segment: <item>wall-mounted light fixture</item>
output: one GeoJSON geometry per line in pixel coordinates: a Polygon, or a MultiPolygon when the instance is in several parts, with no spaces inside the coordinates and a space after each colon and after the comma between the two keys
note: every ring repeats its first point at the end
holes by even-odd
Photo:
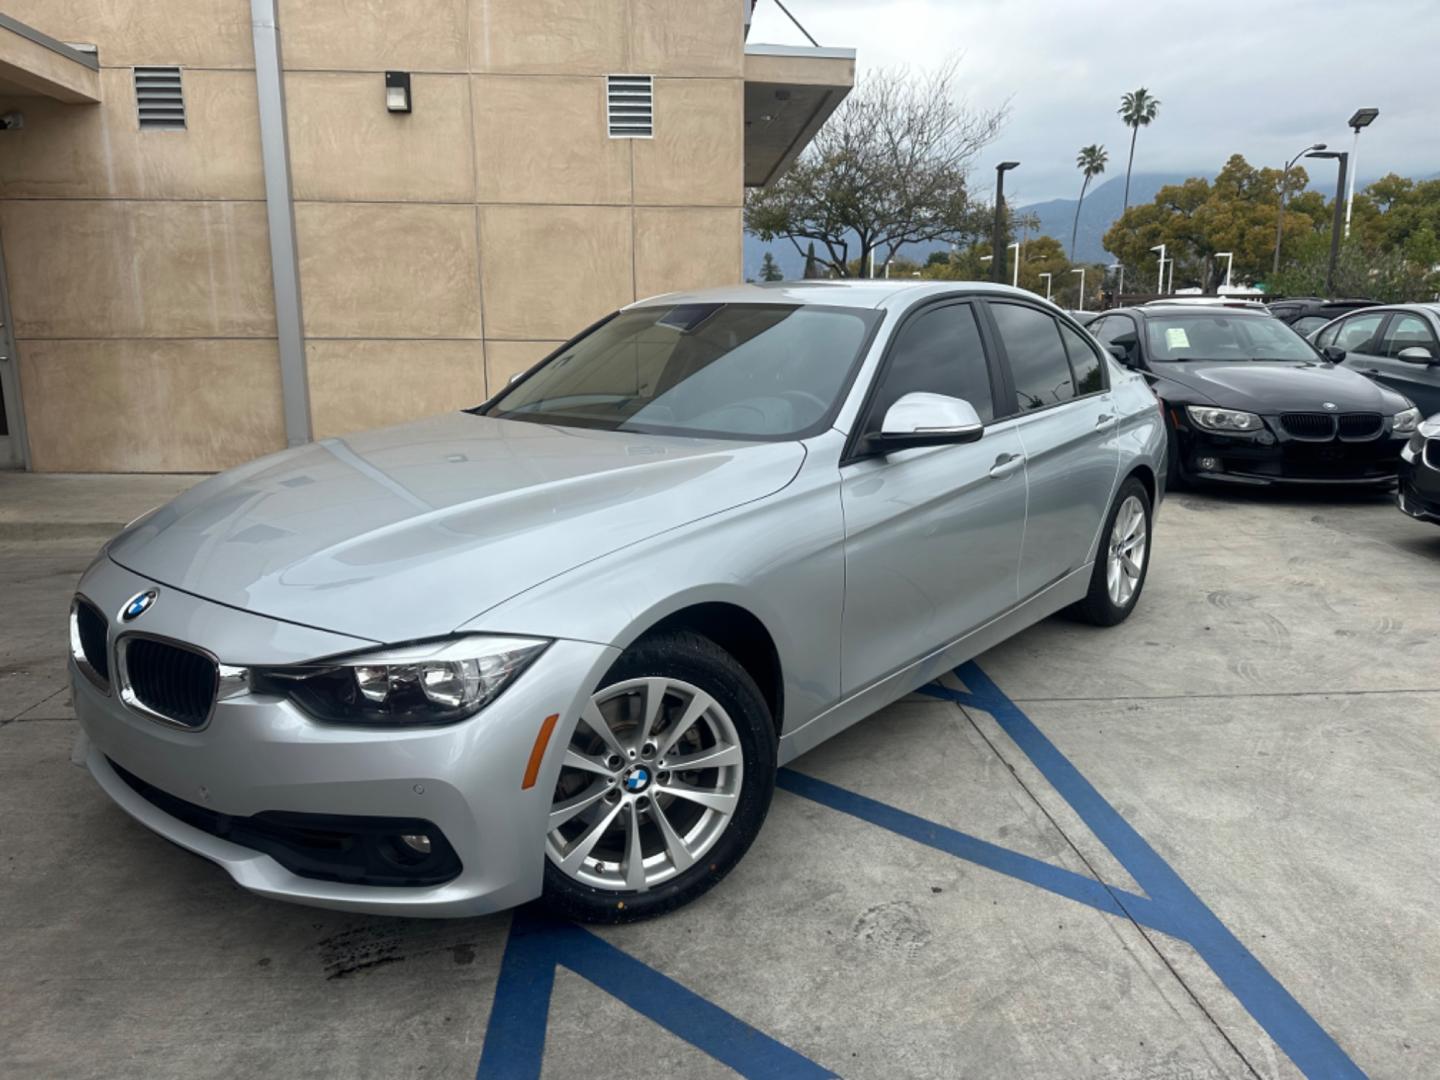
{"type": "Polygon", "coordinates": [[[408,71],[386,71],[385,76],[385,84],[386,90],[385,101],[388,112],[408,114],[412,111],[411,78],[408,71]]]}

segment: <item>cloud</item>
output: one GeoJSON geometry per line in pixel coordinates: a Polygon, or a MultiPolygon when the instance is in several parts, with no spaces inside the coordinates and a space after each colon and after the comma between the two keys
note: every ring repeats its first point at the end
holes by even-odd
{"type": "MultiPolygon", "coordinates": [[[[1023,166],[1007,178],[1007,192],[1026,202],[1077,195],[1080,177],[1073,164],[1078,147],[1099,141],[1110,151],[1110,175],[1123,174],[1130,134],[1115,114],[1122,92],[1144,85],[1162,100],[1161,116],[1138,136],[1136,172],[1185,172],[1212,177],[1231,153],[1241,153],[1254,164],[1279,164],[1313,141],[1349,150],[1352,137],[1344,122],[1359,106],[1376,106],[1382,115],[1362,136],[1357,161],[1362,182],[1392,171],[1420,177],[1440,172],[1440,140],[1435,137],[1430,79],[1435,44],[1440,41],[1440,7],[1431,0],[1387,0],[1360,5],[1344,0],[1280,0],[1257,9],[1207,9],[1169,3],[1035,2],[1031,0],[785,0],[790,9],[821,45],[856,47],[859,71],[901,65],[931,69],[957,53],[962,55],[961,82],[972,105],[993,108],[1010,101],[1012,119],[985,159],[1017,158],[1023,166]]],[[[759,0],[749,40],[805,44],[804,40],[771,0],[759,0]]]]}

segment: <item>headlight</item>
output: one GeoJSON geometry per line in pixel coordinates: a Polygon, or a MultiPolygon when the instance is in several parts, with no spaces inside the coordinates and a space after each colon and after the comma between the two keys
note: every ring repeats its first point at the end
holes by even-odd
{"type": "Polygon", "coordinates": [[[1195,425],[1205,430],[1227,432],[1245,432],[1262,430],[1264,426],[1260,416],[1247,412],[1220,408],[1197,406],[1187,406],[1186,411],[1189,418],[1195,425]]]}
{"type": "Polygon", "coordinates": [[[284,695],[318,720],[338,723],[395,726],[450,723],[468,717],[490,703],[551,643],[547,639],[470,635],[437,642],[422,643],[310,665],[254,670],[251,684],[256,691],[284,695]]]}
{"type": "Polygon", "coordinates": [[[1396,434],[1407,434],[1414,433],[1421,424],[1421,415],[1416,407],[1412,407],[1394,415],[1392,422],[1392,431],[1396,434]]]}
{"type": "Polygon", "coordinates": [[[1425,438],[1440,438],[1440,413],[1437,413],[1420,423],[1417,428],[1418,433],[1425,438]]]}

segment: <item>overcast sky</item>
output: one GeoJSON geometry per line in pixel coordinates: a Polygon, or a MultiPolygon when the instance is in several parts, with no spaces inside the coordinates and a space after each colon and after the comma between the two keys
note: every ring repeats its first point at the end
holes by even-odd
{"type": "MultiPolygon", "coordinates": [[[[1251,163],[1278,166],[1313,141],[1349,151],[1352,136],[1345,122],[1359,106],[1377,106],[1381,116],[1361,135],[1358,158],[1362,182],[1393,171],[1418,177],[1440,172],[1440,4],[1433,0],[1298,0],[1217,6],[1156,0],[1117,3],[1016,0],[783,0],[821,45],[855,47],[859,73],[878,66],[934,67],[958,52],[961,84],[973,105],[993,107],[1009,100],[1012,116],[998,140],[981,155],[976,188],[992,186],[994,162],[1017,159],[1022,166],[1007,177],[1007,196],[1024,203],[1078,195],[1081,178],[1073,163],[1079,147],[1098,141],[1111,157],[1104,179],[1124,174],[1129,132],[1115,114],[1122,92],[1145,86],[1162,101],[1159,118],[1139,134],[1134,171],[1213,176],[1231,153],[1242,153],[1251,163]]],[[[749,42],[807,44],[772,0],[758,0],[749,42]]],[[[1311,180],[1334,176],[1334,163],[1310,162],[1311,180]]]]}

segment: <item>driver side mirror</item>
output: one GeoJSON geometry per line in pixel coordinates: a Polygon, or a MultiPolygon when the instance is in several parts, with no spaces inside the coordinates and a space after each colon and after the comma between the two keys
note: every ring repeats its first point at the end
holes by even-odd
{"type": "Polygon", "coordinates": [[[1402,349],[1397,355],[1397,359],[1409,363],[1423,365],[1428,365],[1436,362],[1436,358],[1424,347],[1413,346],[1402,349]]]}
{"type": "Polygon", "coordinates": [[[1117,338],[1107,344],[1107,348],[1116,359],[1124,366],[1133,368],[1138,366],[1137,352],[1138,348],[1138,337],[1132,333],[1117,338]]]}
{"type": "Polygon", "coordinates": [[[1333,364],[1338,364],[1343,362],[1346,358],[1348,354],[1345,349],[1335,345],[1329,345],[1322,348],[1320,352],[1325,359],[1333,364]]]}
{"type": "Polygon", "coordinates": [[[865,447],[869,452],[885,454],[905,449],[973,442],[983,437],[984,425],[972,405],[965,400],[927,392],[911,392],[900,397],[885,413],[880,430],[865,437],[865,447]]]}

